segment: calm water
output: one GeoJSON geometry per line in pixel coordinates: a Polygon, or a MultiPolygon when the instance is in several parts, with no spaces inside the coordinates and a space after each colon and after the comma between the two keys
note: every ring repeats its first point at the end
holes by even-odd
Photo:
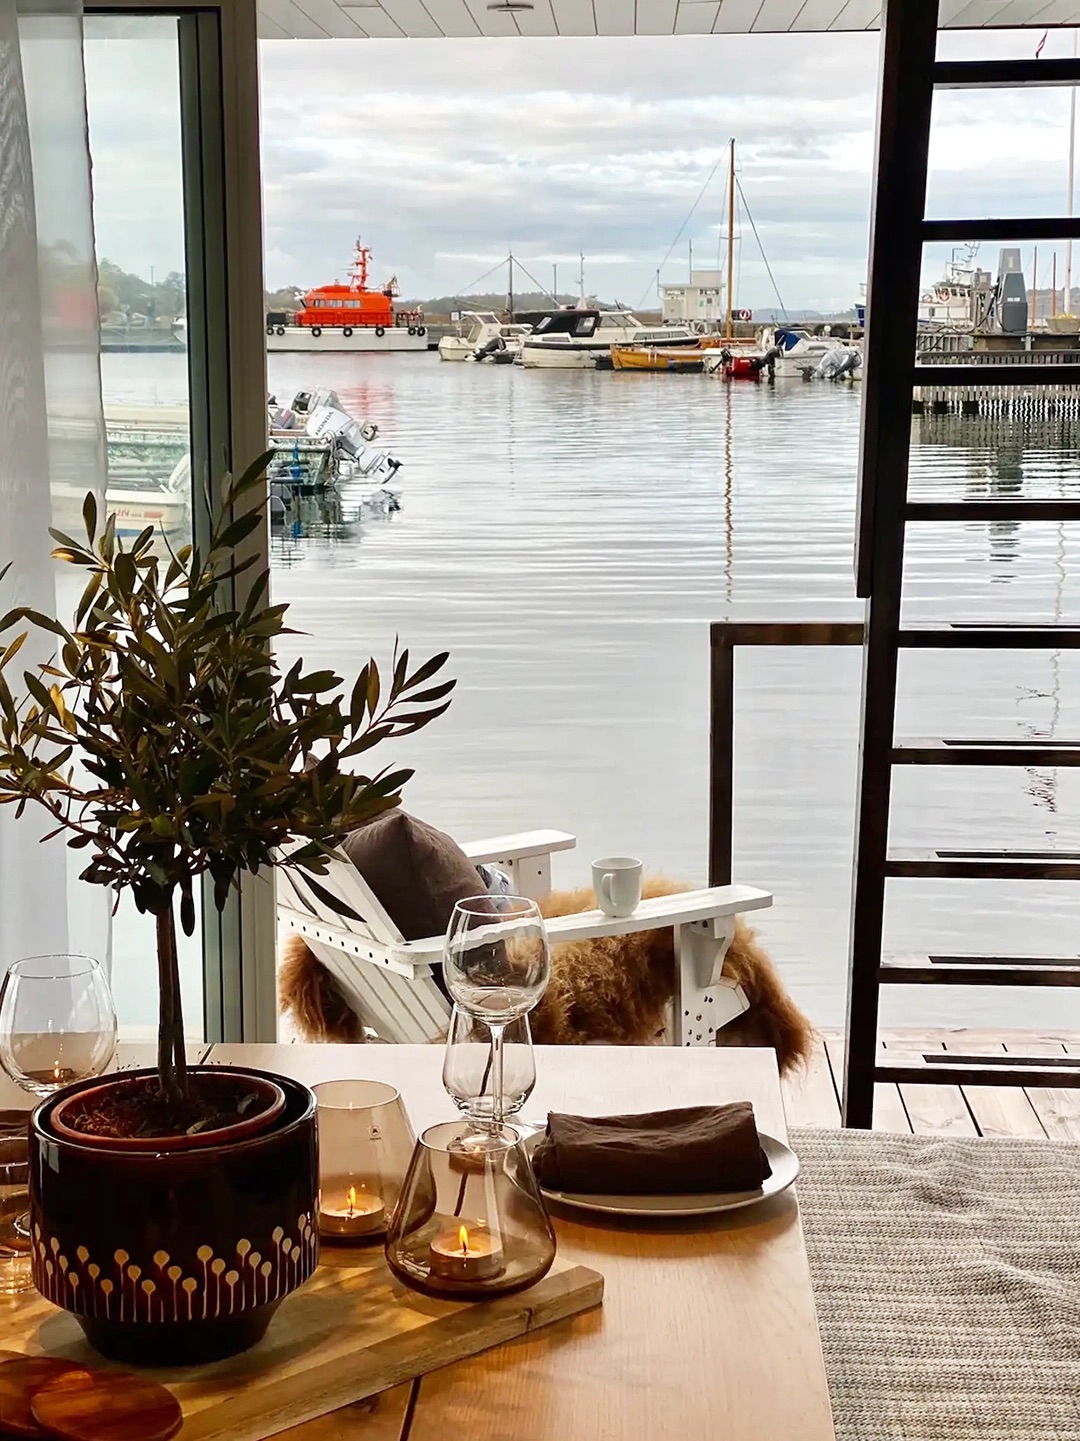
{"type": "MultiPolygon", "coordinates": [[[[580,848],[557,863],[558,883],[586,883],[591,856],[618,851],[641,855],[652,869],[703,883],[706,873],[708,622],[718,619],[860,619],[851,573],[860,395],[828,385],[727,386],[708,377],[541,372],[438,362],[437,357],[273,357],[269,381],[280,400],[311,384],[335,387],[350,411],[380,425],[380,439],[402,459],[403,513],[363,524],[345,523],[274,541],[275,590],[305,634],[290,651],[351,678],[370,653],[388,658],[396,633],[419,655],[446,648],[460,688],[450,712],[428,730],[381,753],[381,761],[414,765],[408,807],[463,839],[545,825],[576,832],[580,848]]],[[[736,877],[777,893],[760,926],[792,990],[818,1025],[839,1024],[843,1015],[859,696],[859,656],[855,650],[740,651],[737,668],[736,877]]],[[[909,619],[1080,619],[1076,527],[969,524],[915,531],[908,551],[909,619]]],[[[1076,736],[1080,673],[1075,653],[965,656],[923,653],[903,657],[899,732],[907,736],[1076,736]]],[[[898,776],[892,838],[897,846],[1003,845],[1078,848],[1080,783],[1074,771],[909,770],[898,776]]],[[[1068,884],[896,881],[890,893],[888,948],[1075,953],[1080,906],[1068,884]]],[[[914,436],[914,473],[920,494],[1080,495],[1080,458],[1073,426],[1031,428],[936,420],[914,436]]],[[[949,996],[887,994],[886,1023],[1080,1025],[1080,1001],[1007,992],[949,996]]],[[[175,401],[184,393],[182,357],[105,356],[106,398],[175,401]]]]}

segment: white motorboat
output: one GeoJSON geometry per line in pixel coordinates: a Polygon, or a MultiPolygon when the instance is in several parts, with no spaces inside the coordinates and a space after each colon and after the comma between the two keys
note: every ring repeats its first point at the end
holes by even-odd
{"type": "Polygon", "coordinates": [[[861,351],[858,345],[830,334],[816,334],[806,327],[787,325],[763,328],[758,334],[758,346],[763,354],[775,349],[774,373],[777,379],[810,377],[822,367],[821,374],[835,373],[844,361],[843,371],[854,379],[860,374],[861,351]]]}
{"type": "MultiPolygon", "coordinates": [[[[166,541],[175,548],[190,539],[190,460],[186,452],[167,470],[148,470],[141,475],[115,467],[110,458],[105,499],[107,513],[115,519],[115,535],[126,543],[132,542],[148,527],[153,527],[162,550],[166,541]]],[[[59,530],[76,537],[83,533],[82,509],[87,487],[64,482],[52,486],[53,523],[59,530]]]]}
{"type": "Polygon", "coordinates": [[[522,324],[505,323],[493,312],[464,312],[458,323],[458,334],[442,336],[438,348],[441,361],[474,361],[497,359],[505,363],[516,358],[524,338],[532,332],[532,326],[522,324]]]}
{"type": "Polygon", "coordinates": [[[679,346],[700,344],[700,337],[687,325],[646,326],[628,310],[575,307],[554,311],[542,316],[521,344],[521,365],[530,368],[596,368],[598,364],[611,365],[611,345],[679,346]]]}
{"type": "Polygon", "coordinates": [[[371,445],[379,430],[372,422],[362,424],[346,412],[336,392],[326,388],[298,392],[288,406],[280,406],[272,396],[268,404],[270,442],[277,454],[267,470],[272,492],[292,491],[298,494],[315,494],[347,483],[362,503],[394,510],[399,507],[399,493],[394,482],[401,463],[386,450],[371,445]]]}

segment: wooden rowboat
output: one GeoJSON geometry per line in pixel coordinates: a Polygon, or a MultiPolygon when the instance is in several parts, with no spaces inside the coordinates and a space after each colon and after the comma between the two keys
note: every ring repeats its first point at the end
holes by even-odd
{"type": "Polygon", "coordinates": [[[627,345],[611,345],[611,357],[613,369],[671,372],[702,372],[705,356],[714,352],[715,347],[703,346],[690,346],[670,347],[627,345]]]}

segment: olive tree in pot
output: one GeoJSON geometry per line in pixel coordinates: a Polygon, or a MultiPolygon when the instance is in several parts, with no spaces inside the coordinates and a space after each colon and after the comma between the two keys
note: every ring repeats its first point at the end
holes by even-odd
{"type": "Polygon", "coordinates": [[[198,879],[207,874],[219,909],[242,873],[278,866],[303,868],[328,905],[352,915],[320,882],[333,846],[361,822],[396,804],[409,770],[357,774],[350,768],[380,742],[418,730],[445,710],[455,682],[439,679],[445,654],[411,667],[408,650],[396,656],[387,684],[371,659],[349,691],[330,670],[305,673],[301,661],[282,674],[273,655],[288,607],[268,604],[268,572],[257,574],[242,605],[233,601],[234,581],[255,562],[236,562],[236,550],[263,523],[256,497],[269,455],[226,486],[224,511],[206,547],[163,552],[151,526],[125,548],[110,517],[100,529],[93,496],[84,504],[85,543],[53,531],[56,559],[84,569],[87,581],[70,627],[22,607],[0,618],[0,803],[41,805],[72,847],[88,853],[83,879],[132,895],[139,910],[155,918],[160,1011],[157,1070],[78,1083],[40,1105],[31,1120],[31,1208],[35,1282],[47,1297],[75,1314],[94,1347],[121,1360],[160,1363],[213,1359],[244,1349],[262,1336],[279,1301],[309,1277],[317,1260],[317,1140],[313,1094],[288,1078],[236,1068],[187,1066],[177,956],[176,915],[189,936],[195,928],[198,879]],[[12,663],[30,631],[48,633],[52,659],[25,673],[18,700],[9,684],[12,663]]]}

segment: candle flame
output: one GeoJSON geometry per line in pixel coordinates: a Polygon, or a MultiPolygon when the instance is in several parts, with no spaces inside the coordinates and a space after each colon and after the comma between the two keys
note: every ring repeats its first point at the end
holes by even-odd
{"type": "Polygon", "coordinates": [[[357,1194],[355,1186],[350,1186],[347,1196],[347,1205],[349,1217],[353,1217],[357,1203],[357,1194]]]}
{"type": "Polygon", "coordinates": [[[462,1254],[467,1256],[469,1251],[469,1234],[467,1229],[464,1225],[459,1228],[458,1239],[461,1246],[462,1254]]]}

